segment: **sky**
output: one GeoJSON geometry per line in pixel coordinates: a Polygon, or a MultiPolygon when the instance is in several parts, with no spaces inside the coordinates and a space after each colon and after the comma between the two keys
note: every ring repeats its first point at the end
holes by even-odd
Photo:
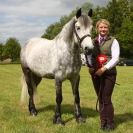
{"type": "Polygon", "coordinates": [[[33,37],[41,37],[42,34],[44,34],[46,28],[51,24],[57,22],[60,18],[61,16],[70,14],[72,10],[76,9],[76,7],[78,7],[82,6],[85,2],[89,2],[93,4],[95,6],[100,5],[98,6],[102,6],[106,5],[109,0],[0,0],[0,42],[4,43],[8,38],[13,37],[17,39],[22,45],[28,40],[33,37]]]}

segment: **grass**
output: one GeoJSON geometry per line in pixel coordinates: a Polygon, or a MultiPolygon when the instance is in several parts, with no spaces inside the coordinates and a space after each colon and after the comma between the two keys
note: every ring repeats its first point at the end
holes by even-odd
{"type": "MultiPolygon", "coordinates": [[[[65,126],[55,125],[51,122],[54,114],[55,102],[55,97],[54,80],[44,79],[38,87],[38,96],[36,106],[39,112],[37,117],[30,116],[28,111],[27,106],[20,106],[20,100],[21,86],[20,82],[21,74],[21,70],[20,65],[16,64],[10,65],[0,65],[0,133],[59,133],[104,133],[99,128],[99,114],[95,110],[96,97],[89,74],[88,75],[87,67],[82,67],[81,72],[80,93],[81,103],[81,107],[83,115],[86,119],[86,123],[80,124],[76,124],[73,113],[73,99],[71,87],[69,82],[65,81],[63,84],[63,92],[62,113],[62,117],[66,124],[65,126]]],[[[118,72],[117,81],[121,86],[116,85],[113,94],[113,100],[115,111],[115,115],[116,129],[111,133],[132,133],[133,131],[133,72],[133,67],[117,67],[118,72]]]]}

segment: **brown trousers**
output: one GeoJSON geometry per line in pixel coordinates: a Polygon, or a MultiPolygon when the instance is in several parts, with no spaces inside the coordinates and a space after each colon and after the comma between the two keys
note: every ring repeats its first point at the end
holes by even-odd
{"type": "Polygon", "coordinates": [[[107,123],[105,124],[109,124],[109,125],[113,123],[114,123],[114,108],[111,100],[112,94],[114,87],[116,79],[116,74],[108,74],[104,73],[101,77],[96,76],[92,76],[92,79],[95,90],[99,100],[99,109],[100,115],[101,125],[107,123]]]}

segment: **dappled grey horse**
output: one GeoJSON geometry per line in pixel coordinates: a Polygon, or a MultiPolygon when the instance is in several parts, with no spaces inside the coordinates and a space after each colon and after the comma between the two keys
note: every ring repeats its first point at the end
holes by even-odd
{"type": "Polygon", "coordinates": [[[29,98],[29,108],[30,114],[34,116],[37,115],[37,111],[35,107],[34,100],[34,94],[37,86],[40,82],[42,78],[46,78],[55,79],[56,97],[56,103],[55,113],[54,117],[53,122],[57,124],[64,124],[61,118],[61,113],[62,91],[62,82],[67,79],[70,80],[74,97],[75,115],[77,122],[83,122],[80,106],[79,85],[80,77],[79,73],[81,68],[81,60],[80,53],[81,47],[85,53],[87,51],[90,51],[90,53],[93,48],[92,39],[91,40],[92,21],[90,17],[92,16],[92,10],[88,11],[88,15],[82,14],[81,9],[79,9],[76,14],[76,16],[71,19],[63,28],[61,32],[52,40],[50,40],[42,38],[33,38],[22,48],[21,53],[21,64],[24,76],[23,81],[22,93],[21,96],[22,100],[24,100],[24,96],[26,92],[26,88],[28,90],[29,98]]]}

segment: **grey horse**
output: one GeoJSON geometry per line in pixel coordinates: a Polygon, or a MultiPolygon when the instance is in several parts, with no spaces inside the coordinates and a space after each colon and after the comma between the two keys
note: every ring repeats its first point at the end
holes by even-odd
{"type": "Polygon", "coordinates": [[[93,45],[91,37],[92,23],[91,17],[92,15],[92,10],[90,9],[87,15],[83,14],[82,13],[81,9],[79,9],[74,17],[66,24],[64,26],[62,30],[53,40],[49,40],[44,38],[34,38],[30,39],[28,43],[22,48],[20,58],[21,56],[21,65],[23,73],[23,84],[21,98],[23,100],[25,99],[24,95],[25,97],[26,90],[28,90],[29,98],[29,111],[31,115],[35,116],[37,115],[37,111],[34,102],[34,96],[37,85],[39,84],[42,79],[42,78],[46,78],[55,79],[56,99],[56,103],[55,113],[54,117],[53,122],[57,124],[64,124],[63,120],[61,118],[61,113],[62,91],[62,82],[67,79],[70,80],[74,97],[75,117],[78,123],[79,122],[83,122],[80,106],[79,85],[80,77],[79,73],[81,68],[81,64],[80,49],[82,48],[84,52],[93,50],[93,45]]]}

